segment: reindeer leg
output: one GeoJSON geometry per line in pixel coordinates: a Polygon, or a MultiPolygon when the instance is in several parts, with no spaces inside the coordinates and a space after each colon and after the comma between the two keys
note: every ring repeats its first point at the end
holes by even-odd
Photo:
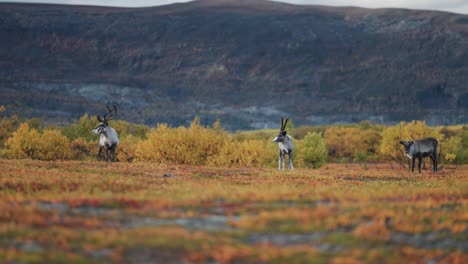
{"type": "Polygon", "coordinates": [[[292,153],[290,152],[288,156],[289,158],[289,168],[290,170],[294,170],[293,164],[292,161],[292,153]]]}
{"type": "Polygon", "coordinates": [[[420,174],[421,172],[422,158],[418,158],[418,168],[420,174]]]}
{"type": "Polygon", "coordinates": [[[103,147],[101,146],[100,145],[99,150],[97,155],[97,159],[99,162],[101,155],[101,154],[103,147]]]}
{"type": "Polygon", "coordinates": [[[412,171],[414,174],[415,162],[415,158],[412,158],[412,171]]]}
{"type": "Polygon", "coordinates": [[[281,168],[281,154],[282,156],[281,149],[279,153],[278,164],[278,169],[280,172],[281,168]]]}
{"type": "Polygon", "coordinates": [[[106,161],[109,162],[110,150],[110,148],[106,148],[106,161]]]}
{"type": "Polygon", "coordinates": [[[109,150],[109,160],[107,161],[112,162],[113,160],[113,147],[110,147],[109,150]]]}
{"type": "Polygon", "coordinates": [[[112,148],[111,157],[111,161],[114,162],[115,162],[116,158],[115,157],[115,148],[112,148]]]}
{"type": "Polygon", "coordinates": [[[436,172],[436,162],[432,154],[428,157],[432,160],[433,164],[433,172],[436,172]]]}
{"type": "Polygon", "coordinates": [[[115,145],[112,149],[112,161],[115,162],[116,160],[116,149],[115,145]]]}
{"type": "Polygon", "coordinates": [[[282,157],[282,171],[284,171],[285,165],[285,155],[283,152],[282,157]]]}

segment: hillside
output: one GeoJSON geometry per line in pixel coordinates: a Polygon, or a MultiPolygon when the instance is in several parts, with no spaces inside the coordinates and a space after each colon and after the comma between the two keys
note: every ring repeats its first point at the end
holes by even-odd
{"type": "Polygon", "coordinates": [[[369,9],[290,5],[257,0],[201,0],[189,3],[147,8],[122,8],[0,3],[0,104],[6,105],[8,110],[22,115],[43,117],[52,122],[65,122],[87,113],[94,114],[102,112],[104,103],[118,104],[120,118],[148,124],[167,122],[173,125],[187,124],[196,114],[206,123],[210,123],[220,117],[224,127],[231,130],[270,127],[277,127],[281,115],[292,117],[296,125],[359,121],[364,119],[385,122],[413,119],[424,119],[431,124],[468,123],[468,16],[441,12],[388,9],[369,9]]]}

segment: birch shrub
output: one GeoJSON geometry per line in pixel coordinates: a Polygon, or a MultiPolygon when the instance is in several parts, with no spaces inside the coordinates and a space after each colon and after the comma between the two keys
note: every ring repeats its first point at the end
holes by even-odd
{"type": "Polygon", "coordinates": [[[72,158],[71,146],[68,138],[62,135],[61,132],[55,129],[47,129],[40,133],[37,129],[29,127],[28,123],[22,123],[20,126],[5,143],[7,158],[20,159],[56,160],[63,160],[72,158]]]}
{"type": "Polygon", "coordinates": [[[177,164],[238,167],[262,167],[268,162],[270,157],[266,147],[266,141],[262,140],[234,140],[232,136],[224,131],[217,123],[211,128],[207,128],[199,124],[199,119],[195,119],[189,127],[170,128],[165,124],[161,124],[149,132],[146,140],[141,140],[136,144],[135,155],[135,159],[139,161],[148,161],[167,164],[177,164]]]}
{"type": "Polygon", "coordinates": [[[300,152],[303,164],[308,167],[319,168],[327,162],[328,156],[328,151],[324,141],[322,137],[319,133],[312,132],[312,133],[309,132],[304,138],[301,142],[302,147],[300,152]]]}
{"type": "Polygon", "coordinates": [[[264,153],[264,143],[260,140],[236,141],[226,140],[220,150],[219,154],[213,157],[208,161],[207,165],[213,166],[228,167],[260,167],[264,165],[264,159],[265,161],[264,153]]]}
{"type": "Polygon", "coordinates": [[[149,161],[162,163],[200,165],[206,165],[208,160],[219,154],[226,140],[227,135],[224,131],[214,129],[206,128],[200,125],[199,119],[195,119],[189,128],[183,127],[171,128],[164,124],[159,124],[156,129],[151,130],[148,134],[146,140],[140,140],[137,144],[135,154],[136,159],[142,161],[149,161]]]}
{"type": "Polygon", "coordinates": [[[13,159],[21,159],[34,158],[38,156],[38,139],[41,137],[36,129],[31,129],[27,123],[22,123],[16,131],[12,133],[11,137],[8,138],[5,143],[5,149],[6,157],[13,159]]]}

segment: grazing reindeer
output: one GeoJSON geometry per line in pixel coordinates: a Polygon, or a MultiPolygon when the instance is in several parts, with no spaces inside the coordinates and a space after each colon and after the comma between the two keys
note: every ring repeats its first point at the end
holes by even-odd
{"type": "Polygon", "coordinates": [[[106,152],[106,161],[115,161],[115,151],[119,143],[118,135],[114,129],[108,125],[108,121],[113,120],[117,112],[117,109],[114,105],[112,110],[107,104],[106,106],[109,113],[104,115],[102,119],[100,115],[97,116],[97,119],[100,123],[92,132],[100,135],[99,147],[99,151],[97,157],[98,160],[100,160],[101,153],[104,148],[106,152]]]}
{"type": "Polygon", "coordinates": [[[285,160],[285,156],[287,153],[289,160],[289,170],[293,170],[292,157],[292,153],[294,148],[294,144],[293,139],[289,136],[285,130],[286,125],[288,121],[288,119],[283,123],[284,118],[282,118],[281,121],[281,128],[277,136],[274,138],[273,142],[274,142],[278,143],[279,149],[278,171],[279,170],[284,170],[285,160]]]}
{"type": "Polygon", "coordinates": [[[433,164],[433,172],[436,172],[438,169],[438,163],[437,156],[439,141],[435,138],[430,137],[412,141],[399,141],[404,146],[405,152],[408,157],[412,159],[412,172],[414,172],[415,163],[415,159],[418,158],[418,165],[419,173],[421,173],[421,165],[423,157],[428,157],[432,160],[433,164]]]}

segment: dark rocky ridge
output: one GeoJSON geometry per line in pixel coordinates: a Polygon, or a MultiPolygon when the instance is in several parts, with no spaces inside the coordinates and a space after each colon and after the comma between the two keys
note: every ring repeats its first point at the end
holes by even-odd
{"type": "Polygon", "coordinates": [[[368,119],[383,122],[416,119],[423,119],[432,124],[467,123],[468,95],[468,16],[442,12],[387,9],[342,8],[318,6],[298,6],[255,0],[201,0],[189,3],[147,8],[121,8],[28,4],[0,4],[0,102],[10,110],[28,116],[39,116],[55,122],[76,118],[86,112],[94,114],[104,110],[102,104],[113,103],[119,106],[121,117],[136,122],[148,123],[167,122],[174,125],[185,124],[197,114],[208,124],[218,117],[227,129],[276,127],[281,115],[289,116],[298,124],[348,122],[368,119]]]}

